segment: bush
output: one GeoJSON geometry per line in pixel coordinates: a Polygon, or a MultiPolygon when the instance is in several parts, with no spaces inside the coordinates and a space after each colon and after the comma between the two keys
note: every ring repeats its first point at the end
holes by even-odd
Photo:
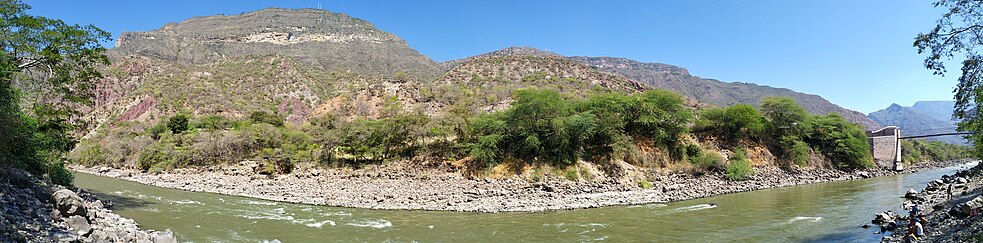
{"type": "Polygon", "coordinates": [[[858,125],[850,123],[837,114],[833,113],[826,116],[811,118],[812,131],[809,135],[808,140],[814,145],[833,162],[835,166],[841,169],[848,169],[869,168],[873,166],[873,162],[867,138],[863,128],[858,125]]]}
{"type": "Polygon", "coordinates": [[[721,136],[727,141],[734,142],[741,140],[754,140],[760,137],[765,128],[765,123],[764,118],[759,111],[752,106],[747,104],[739,104],[724,108],[709,108],[701,111],[696,126],[700,131],[707,132],[721,136]]]}
{"type": "Polygon", "coordinates": [[[226,117],[218,115],[209,115],[195,121],[193,125],[194,129],[221,130],[231,128],[233,124],[226,117]]]}
{"type": "Polygon", "coordinates": [[[158,124],[150,127],[146,129],[146,134],[150,136],[153,140],[159,140],[162,134],[163,134],[169,130],[166,122],[162,122],[158,124]]]}
{"type": "Polygon", "coordinates": [[[72,185],[74,178],[72,172],[65,168],[64,163],[59,162],[57,163],[51,163],[48,172],[49,177],[52,183],[64,186],[68,186],[72,185]]]}
{"type": "Polygon", "coordinates": [[[184,114],[179,114],[169,118],[167,122],[167,127],[172,133],[177,134],[183,133],[183,132],[188,130],[188,124],[189,116],[184,114]]]}
{"type": "Polygon", "coordinates": [[[273,125],[281,128],[284,124],[284,119],[278,115],[269,113],[264,111],[255,111],[249,114],[249,120],[255,123],[263,123],[273,125]]]}
{"type": "Polygon", "coordinates": [[[724,171],[726,167],[726,159],[718,153],[714,152],[707,151],[703,151],[697,155],[689,158],[692,165],[699,169],[703,171],[724,171]]]}
{"type": "Polygon", "coordinates": [[[729,180],[738,181],[748,180],[754,175],[754,171],[748,160],[746,156],[746,150],[742,148],[735,151],[734,156],[729,162],[726,168],[725,178],[729,180]]]}

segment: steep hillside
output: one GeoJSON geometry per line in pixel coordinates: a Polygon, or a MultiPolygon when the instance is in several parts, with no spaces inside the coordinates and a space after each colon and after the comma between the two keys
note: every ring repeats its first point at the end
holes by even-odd
{"type": "Polygon", "coordinates": [[[428,78],[436,77],[440,69],[435,62],[408,46],[406,42],[393,34],[379,30],[369,22],[343,14],[313,9],[277,9],[273,8],[236,15],[197,17],[177,23],[171,23],[158,30],[146,32],[127,32],[121,34],[110,54],[116,60],[126,56],[135,55],[182,63],[207,64],[224,58],[274,54],[292,58],[304,64],[330,71],[341,71],[348,70],[362,74],[376,74],[391,75],[402,71],[419,77],[428,78]]]}
{"type": "Polygon", "coordinates": [[[850,110],[831,103],[818,95],[806,94],[787,89],[764,86],[748,83],[729,83],[693,76],[684,68],[671,65],[656,63],[645,63],[623,58],[573,56],[568,58],[558,54],[529,47],[511,47],[462,59],[448,61],[441,63],[444,68],[453,72],[454,68],[471,61],[499,57],[516,57],[566,59],[587,65],[600,72],[612,74],[620,79],[624,79],[639,83],[646,88],[658,88],[671,90],[700,102],[721,106],[727,106],[740,103],[757,104],[761,98],[768,96],[786,96],[791,97],[810,112],[816,114],[838,113],[849,121],[862,125],[868,129],[878,129],[882,127],[862,113],[850,110]]]}
{"type": "Polygon", "coordinates": [[[577,56],[570,59],[593,66],[601,71],[619,74],[650,86],[675,91],[699,101],[720,106],[726,106],[739,103],[758,104],[761,98],[768,96],[788,96],[794,99],[808,111],[815,114],[839,113],[850,122],[862,125],[869,129],[877,129],[881,126],[861,113],[838,106],[819,96],[815,95],[802,93],[787,89],[758,85],[750,83],[728,83],[710,79],[706,79],[690,75],[686,69],[670,65],[654,63],[645,63],[623,58],[605,57],[589,57],[577,56]]]}
{"type": "MultiPolygon", "coordinates": [[[[956,121],[951,119],[953,106],[951,101],[937,101],[923,102],[919,101],[914,107],[906,107],[894,104],[885,109],[873,112],[867,116],[881,124],[897,126],[901,128],[903,136],[947,133],[956,132],[956,121]]],[[[941,137],[925,138],[929,140],[941,141],[947,143],[965,145],[969,142],[958,136],[945,136],[941,137]]]]}
{"type": "Polygon", "coordinates": [[[511,100],[512,92],[517,89],[530,87],[554,89],[565,93],[583,96],[590,92],[606,90],[630,93],[646,90],[648,86],[623,77],[598,71],[586,65],[556,55],[540,55],[546,52],[514,52],[512,48],[455,61],[457,63],[434,83],[434,97],[445,97],[446,102],[457,103],[465,98],[472,97],[472,102],[486,110],[497,110],[507,107],[511,100]]]}

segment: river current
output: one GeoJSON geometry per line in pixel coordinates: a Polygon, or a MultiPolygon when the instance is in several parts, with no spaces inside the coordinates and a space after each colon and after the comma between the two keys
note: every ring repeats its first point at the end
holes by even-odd
{"type": "Polygon", "coordinates": [[[889,210],[901,212],[902,195],[910,188],[919,190],[931,181],[969,166],[964,165],[909,174],[850,181],[822,183],[731,194],[679,202],[533,213],[505,213],[495,214],[417,211],[392,211],[330,207],[276,202],[248,198],[154,187],[119,179],[76,173],[75,185],[113,202],[115,213],[136,220],[142,228],[158,230],[172,229],[181,241],[206,242],[259,242],[276,239],[285,242],[377,242],[384,241],[407,242],[501,242],[644,241],[671,242],[742,241],[765,242],[865,242],[878,241],[882,236],[875,227],[864,229],[859,226],[869,222],[874,213],[889,210]]]}

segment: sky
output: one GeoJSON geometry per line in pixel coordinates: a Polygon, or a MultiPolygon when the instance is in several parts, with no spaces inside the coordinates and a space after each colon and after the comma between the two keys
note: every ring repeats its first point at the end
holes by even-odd
{"type": "MultiPolygon", "coordinates": [[[[922,66],[923,57],[911,46],[917,33],[930,31],[943,10],[933,8],[930,1],[901,0],[848,1],[843,0],[805,1],[698,0],[682,1],[556,1],[538,0],[516,1],[427,1],[330,0],[217,1],[195,0],[151,1],[109,1],[27,0],[31,14],[61,19],[71,24],[93,24],[112,33],[114,40],[122,32],[155,30],[170,22],[178,22],[196,16],[243,13],[270,7],[293,8],[320,8],[367,20],[382,30],[396,34],[417,50],[438,62],[466,57],[513,46],[529,46],[569,56],[610,56],[677,65],[688,69],[692,75],[728,82],[749,82],[819,95],[838,105],[865,113],[883,109],[894,103],[907,106],[921,100],[952,100],[959,66],[950,65],[951,72],[944,77],[934,75],[922,66]]],[[[103,43],[111,48],[113,42],[103,43]]]]}

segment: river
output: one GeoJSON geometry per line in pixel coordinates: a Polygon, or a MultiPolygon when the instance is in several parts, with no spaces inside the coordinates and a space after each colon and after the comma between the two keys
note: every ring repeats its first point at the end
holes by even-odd
{"type": "Polygon", "coordinates": [[[408,242],[460,241],[469,242],[491,242],[652,241],[669,242],[712,241],[795,242],[808,241],[863,242],[878,241],[883,235],[874,228],[864,229],[859,226],[868,223],[874,213],[886,210],[902,211],[900,195],[910,188],[921,189],[930,181],[969,165],[910,174],[851,181],[822,183],[731,194],[671,203],[597,208],[538,213],[507,213],[493,214],[415,211],[392,211],[331,207],[284,203],[248,198],[161,188],[113,178],[76,173],[75,185],[113,202],[115,213],[136,220],[143,228],[158,230],[171,229],[183,241],[205,242],[222,241],[241,241],[254,242],[277,239],[283,242],[376,242],[385,241],[408,242]]]}

